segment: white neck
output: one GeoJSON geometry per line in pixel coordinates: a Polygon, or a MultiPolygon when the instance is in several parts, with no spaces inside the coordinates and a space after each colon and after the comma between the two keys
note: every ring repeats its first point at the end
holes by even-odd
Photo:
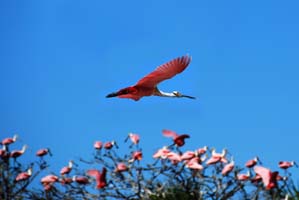
{"type": "Polygon", "coordinates": [[[158,94],[157,95],[157,96],[166,97],[178,97],[176,95],[172,93],[164,92],[160,90],[158,94]]]}

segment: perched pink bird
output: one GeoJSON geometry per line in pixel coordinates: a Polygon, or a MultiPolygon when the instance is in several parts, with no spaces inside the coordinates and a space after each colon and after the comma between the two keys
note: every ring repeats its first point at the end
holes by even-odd
{"type": "Polygon", "coordinates": [[[101,141],[95,141],[94,146],[94,148],[98,150],[102,149],[103,145],[101,141]]]}
{"type": "Polygon", "coordinates": [[[122,163],[118,163],[116,167],[115,172],[123,172],[128,170],[128,168],[126,164],[121,162],[122,163]]]}
{"type": "Polygon", "coordinates": [[[66,185],[72,183],[73,181],[73,179],[68,177],[63,177],[59,179],[59,181],[62,185],[66,185]]]}
{"type": "Polygon", "coordinates": [[[20,156],[26,151],[27,147],[27,145],[24,145],[22,148],[22,150],[15,150],[10,153],[10,157],[14,158],[18,158],[20,156]]]}
{"type": "Polygon", "coordinates": [[[44,148],[42,149],[41,149],[36,152],[36,156],[41,157],[42,157],[48,154],[51,156],[52,156],[52,154],[49,148],[44,148]]]}
{"type": "Polygon", "coordinates": [[[227,153],[227,150],[225,149],[224,148],[221,154],[215,152],[217,151],[214,149],[212,149],[212,157],[207,160],[206,163],[208,165],[215,164],[219,162],[226,163],[227,163],[227,161],[225,157],[227,153]]]}
{"type": "Polygon", "coordinates": [[[199,155],[205,154],[208,149],[208,147],[206,146],[202,147],[204,148],[199,148],[197,151],[199,155]]]}
{"type": "Polygon", "coordinates": [[[170,151],[165,145],[164,147],[158,150],[153,156],[153,158],[157,158],[155,159],[159,158],[164,159],[168,156],[167,155],[170,151]]]}
{"type": "Polygon", "coordinates": [[[9,155],[6,148],[6,145],[3,145],[1,150],[0,148],[0,157],[3,158],[3,159],[8,157],[9,155]]]}
{"type": "Polygon", "coordinates": [[[96,181],[96,188],[99,189],[103,188],[107,186],[106,175],[107,171],[105,167],[103,167],[102,172],[99,171],[95,169],[88,170],[87,173],[90,176],[94,177],[96,181]]]}
{"type": "Polygon", "coordinates": [[[141,151],[136,151],[132,153],[132,159],[129,160],[129,162],[134,162],[136,160],[140,161],[142,159],[142,155],[143,156],[141,151]]]}
{"type": "Polygon", "coordinates": [[[18,174],[15,180],[18,181],[22,181],[26,180],[30,178],[32,174],[32,168],[29,168],[26,172],[22,172],[18,174]]]}
{"type": "Polygon", "coordinates": [[[250,171],[247,171],[247,174],[238,174],[237,176],[237,180],[241,181],[245,181],[249,179],[250,177],[250,171]]]}
{"type": "Polygon", "coordinates": [[[116,142],[114,141],[110,141],[112,142],[107,142],[104,144],[104,148],[108,150],[110,149],[114,146],[116,146],[116,148],[118,148],[116,142]]]}
{"type": "Polygon", "coordinates": [[[173,163],[171,164],[176,164],[180,162],[181,160],[181,156],[178,154],[174,152],[170,152],[168,153],[167,153],[166,157],[173,163]]]}
{"type": "Polygon", "coordinates": [[[252,159],[247,161],[245,164],[245,165],[247,168],[251,168],[255,166],[257,163],[258,161],[259,163],[259,159],[260,158],[256,157],[252,159]]]}
{"type": "Polygon", "coordinates": [[[186,161],[186,167],[191,169],[198,170],[202,170],[204,169],[202,165],[200,164],[201,160],[197,157],[195,157],[190,160],[186,161]]]}
{"type": "Polygon", "coordinates": [[[198,155],[197,151],[193,152],[195,151],[188,151],[184,152],[181,156],[181,160],[189,160],[193,158],[198,156],[198,155]]]}
{"type": "Polygon", "coordinates": [[[195,99],[194,97],[189,96],[180,94],[179,92],[175,91],[171,93],[167,93],[159,90],[157,87],[158,84],[163,81],[171,78],[185,70],[191,61],[191,57],[187,55],[175,59],[160,66],[155,70],[138,81],[136,85],[124,88],[118,91],[107,95],[106,98],[114,97],[125,98],[129,98],[137,101],[141,98],[145,96],[152,96],[152,95],[164,97],[185,97],[195,99]]]}
{"type": "Polygon", "coordinates": [[[232,158],[230,163],[226,164],[222,170],[222,172],[221,172],[223,176],[225,176],[229,174],[234,168],[234,163],[235,165],[233,158],[232,158]]]}
{"type": "Polygon", "coordinates": [[[264,167],[260,166],[255,166],[254,169],[255,173],[261,176],[262,180],[264,184],[264,185],[268,190],[276,187],[277,185],[277,181],[278,173],[277,171],[273,172],[270,170],[264,167]]]}
{"type": "Polygon", "coordinates": [[[68,164],[69,165],[64,167],[60,170],[60,174],[63,175],[69,174],[71,171],[74,163],[71,159],[68,164]]]}
{"type": "Polygon", "coordinates": [[[17,140],[18,136],[16,133],[13,137],[14,138],[6,138],[2,140],[1,144],[4,145],[8,145],[13,143],[17,140]]]}
{"type": "Polygon", "coordinates": [[[125,141],[129,140],[127,139],[130,138],[130,140],[131,140],[133,144],[138,144],[140,139],[140,136],[138,134],[130,133],[129,132],[128,136],[125,141]]]}
{"type": "Polygon", "coordinates": [[[280,161],[279,163],[279,167],[283,169],[287,169],[294,166],[294,165],[297,166],[296,162],[292,161],[280,161]]]}
{"type": "Polygon", "coordinates": [[[89,180],[88,177],[84,176],[78,176],[76,175],[72,177],[72,181],[77,183],[80,184],[84,185],[89,184],[89,180]]]}
{"type": "Polygon", "coordinates": [[[58,181],[60,179],[56,176],[51,174],[49,175],[48,175],[44,177],[41,179],[41,183],[45,185],[46,184],[53,184],[53,183],[58,181]]]}
{"type": "Polygon", "coordinates": [[[184,145],[185,144],[185,140],[186,138],[190,138],[191,137],[187,134],[178,135],[178,134],[173,131],[169,130],[162,130],[163,135],[166,137],[172,137],[175,144],[180,147],[184,145]]]}

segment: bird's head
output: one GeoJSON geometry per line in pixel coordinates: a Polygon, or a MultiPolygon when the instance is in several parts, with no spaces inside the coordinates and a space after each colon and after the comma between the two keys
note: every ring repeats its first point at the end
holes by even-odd
{"type": "Polygon", "coordinates": [[[181,94],[181,93],[177,91],[173,91],[172,94],[176,97],[184,97],[192,99],[195,99],[195,97],[190,96],[181,94]]]}

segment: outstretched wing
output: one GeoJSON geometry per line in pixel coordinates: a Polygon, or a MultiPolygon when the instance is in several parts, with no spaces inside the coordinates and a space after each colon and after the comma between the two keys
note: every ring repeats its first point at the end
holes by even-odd
{"type": "Polygon", "coordinates": [[[100,178],[101,173],[97,170],[95,169],[91,169],[87,171],[87,173],[88,175],[93,177],[97,179],[99,176],[100,178]]]}
{"type": "Polygon", "coordinates": [[[178,134],[173,131],[169,130],[164,130],[166,129],[162,130],[162,134],[166,137],[172,137],[174,139],[179,136],[178,135],[178,134]]]}
{"type": "Polygon", "coordinates": [[[255,173],[261,176],[263,181],[264,185],[267,187],[270,182],[271,175],[271,171],[268,169],[264,167],[260,166],[255,166],[254,169],[255,173]]]}
{"type": "Polygon", "coordinates": [[[154,71],[147,75],[137,82],[136,86],[139,86],[152,88],[156,87],[159,83],[167,79],[169,79],[185,70],[191,61],[191,57],[187,55],[185,56],[179,57],[157,67],[154,71]]]}

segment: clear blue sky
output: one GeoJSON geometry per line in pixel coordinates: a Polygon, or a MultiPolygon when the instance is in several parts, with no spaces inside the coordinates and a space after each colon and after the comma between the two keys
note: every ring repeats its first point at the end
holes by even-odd
{"type": "Polygon", "coordinates": [[[299,123],[299,62],[298,58],[299,46],[299,24],[298,1],[178,1],[169,0],[161,1],[90,1],[86,2],[70,0],[58,1],[1,1],[0,6],[0,92],[0,134],[2,138],[18,133],[21,139],[14,147],[19,149],[24,142],[30,147],[23,159],[34,160],[32,154],[41,147],[50,147],[54,155],[51,161],[58,169],[71,159],[91,155],[94,140],[116,140],[122,142],[129,132],[140,133],[142,146],[147,158],[158,148],[169,143],[169,139],[162,137],[161,130],[165,128],[192,135],[187,142],[185,150],[207,145],[220,150],[225,147],[233,154],[239,165],[258,154],[265,165],[275,169],[280,159],[298,159],[299,123]],[[106,99],[105,95],[121,88],[135,84],[138,80],[164,62],[189,53],[193,58],[191,65],[181,74],[159,86],[164,91],[177,90],[197,97],[197,100],[150,97],[144,98],[137,102],[125,99],[106,99]]]}

